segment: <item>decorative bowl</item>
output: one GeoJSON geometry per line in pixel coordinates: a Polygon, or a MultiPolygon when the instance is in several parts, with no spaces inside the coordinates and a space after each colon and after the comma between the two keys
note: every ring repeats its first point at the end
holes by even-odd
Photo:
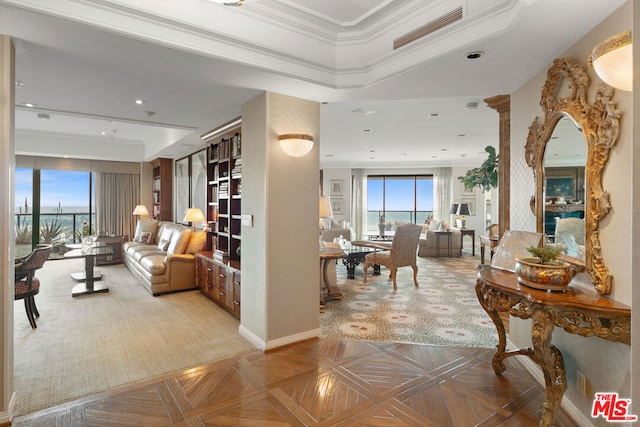
{"type": "Polygon", "coordinates": [[[563,261],[555,260],[553,264],[540,264],[540,260],[536,257],[516,257],[516,272],[518,276],[518,282],[523,285],[537,289],[552,291],[565,291],[573,278],[577,272],[575,268],[570,264],[563,261]]]}

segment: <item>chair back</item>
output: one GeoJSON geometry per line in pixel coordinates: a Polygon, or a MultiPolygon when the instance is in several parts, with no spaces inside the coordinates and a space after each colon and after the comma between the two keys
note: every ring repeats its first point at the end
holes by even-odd
{"type": "Polygon", "coordinates": [[[52,250],[52,245],[38,245],[35,249],[20,262],[15,265],[15,280],[17,281],[21,280],[30,275],[33,277],[35,270],[42,268],[45,262],[48,258],[52,250]]]}
{"type": "Polygon", "coordinates": [[[490,236],[498,236],[499,229],[499,225],[497,224],[491,224],[487,229],[487,235],[490,236]]]}
{"type": "Polygon", "coordinates": [[[390,255],[395,266],[397,267],[410,265],[414,265],[416,261],[418,243],[422,229],[421,225],[408,223],[398,226],[395,232],[391,247],[391,251],[390,255]]]}
{"type": "Polygon", "coordinates": [[[565,218],[555,217],[556,224],[555,231],[555,243],[563,241],[562,234],[566,233],[573,236],[577,244],[581,245],[585,244],[585,220],[580,218],[574,217],[565,218]]]}

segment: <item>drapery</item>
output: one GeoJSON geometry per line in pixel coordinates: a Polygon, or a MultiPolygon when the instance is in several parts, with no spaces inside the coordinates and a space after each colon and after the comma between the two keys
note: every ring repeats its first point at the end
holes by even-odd
{"type": "Polygon", "coordinates": [[[353,181],[351,219],[355,234],[355,239],[361,240],[366,233],[367,203],[367,174],[365,170],[361,169],[353,169],[352,172],[353,181]]]}
{"type": "Polygon", "coordinates": [[[140,198],[140,174],[134,174],[102,173],[95,173],[95,180],[96,227],[99,232],[103,231],[110,235],[115,235],[119,236],[126,235],[133,239],[137,218],[131,215],[140,198]]]}
{"type": "Polygon", "coordinates": [[[452,172],[451,168],[448,167],[444,168],[435,168],[433,173],[434,179],[434,219],[442,221],[443,220],[449,220],[449,212],[451,200],[451,180],[452,172]]]}

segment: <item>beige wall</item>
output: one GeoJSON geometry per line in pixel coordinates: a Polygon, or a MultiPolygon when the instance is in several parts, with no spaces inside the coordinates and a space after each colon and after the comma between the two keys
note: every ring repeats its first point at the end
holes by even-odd
{"type": "MultiPolygon", "coordinates": [[[[632,93],[616,90],[612,99],[621,113],[620,125],[621,129],[618,142],[612,150],[609,162],[604,172],[603,187],[611,193],[612,210],[601,224],[602,253],[614,279],[612,298],[631,305],[632,289],[632,244],[628,237],[633,227],[633,217],[624,212],[630,212],[632,200],[632,187],[629,180],[633,174],[632,93]]],[[[624,399],[631,397],[631,347],[623,344],[613,343],[597,338],[583,338],[557,329],[554,333],[554,343],[563,353],[567,374],[568,390],[565,394],[583,415],[590,419],[589,415],[593,398],[583,396],[576,390],[576,371],[582,372],[588,380],[587,393],[618,391],[624,399]]],[[[535,231],[535,220],[529,208],[528,202],[536,187],[531,172],[526,165],[524,157],[524,145],[528,131],[528,127],[536,116],[543,116],[539,103],[542,87],[546,78],[547,66],[511,96],[511,174],[511,187],[525,190],[511,193],[511,224],[513,229],[535,231]]],[[[569,58],[588,68],[587,58],[594,46],[600,41],[632,27],[631,6],[630,1],[560,56],[569,58]]],[[[510,340],[518,346],[530,346],[530,325],[529,321],[511,320],[510,340]]],[[[593,101],[595,87],[601,82],[595,73],[589,69],[592,86],[589,100],[593,101]]],[[[606,425],[604,419],[593,420],[595,425],[606,425]]]]}
{"type": "Polygon", "coordinates": [[[319,266],[318,219],[319,151],[317,142],[307,155],[299,158],[291,157],[282,151],[277,141],[278,135],[288,133],[307,133],[319,141],[319,103],[267,92],[246,103],[242,108],[243,166],[243,194],[242,213],[253,216],[253,227],[242,226],[242,256],[241,333],[260,348],[268,349],[319,335],[319,266]]]}

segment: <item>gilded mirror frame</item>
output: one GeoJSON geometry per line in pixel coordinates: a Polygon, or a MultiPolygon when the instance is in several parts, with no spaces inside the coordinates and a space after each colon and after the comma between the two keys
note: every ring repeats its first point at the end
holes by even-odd
{"type": "MultiPolygon", "coordinates": [[[[585,167],[585,255],[584,266],[591,276],[593,285],[600,294],[609,295],[612,289],[612,278],[602,256],[599,235],[600,220],[606,216],[611,208],[609,193],[602,188],[602,177],[611,149],[616,143],[619,133],[619,113],[611,100],[613,88],[603,83],[596,88],[594,103],[588,102],[589,77],[584,66],[565,58],[556,58],[548,71],[547,78],[542,90],[540,104],[544,113],[543,119],[536,117],[530,126],[525,148],[526,163],[532,168],[536,185],[536,192],[531,204],[536,218],[536,231],[544,234],[544,187],[545,177],[543,164],[545,149],[558,121],[564,116],[569,116],[582,128],[587,150],[587,155],[585,167]]],[[[573,262],[580,265],[582,260],[574,259],[573,262]]]]}

